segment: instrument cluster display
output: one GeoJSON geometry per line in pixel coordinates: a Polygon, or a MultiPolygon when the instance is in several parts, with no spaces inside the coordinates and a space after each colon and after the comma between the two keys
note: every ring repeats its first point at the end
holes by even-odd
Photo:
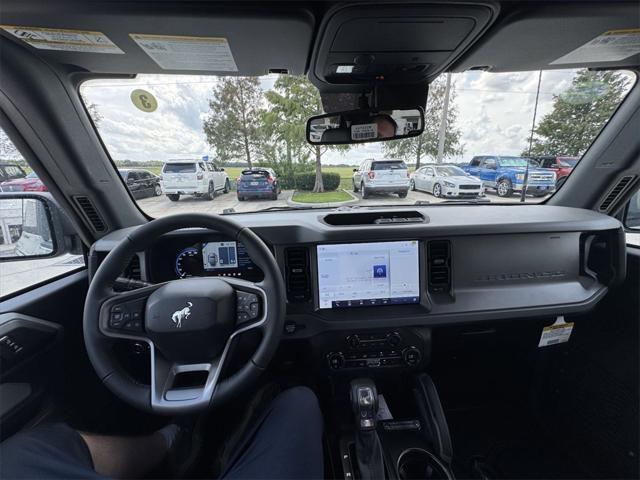
{"type": "Polygon", "coordinates": [[[260,281],[264,277],[262,271],[254,264],[242,243],[223,239],[211,239],[211,241],[196,241],[192,238],[177,238],[165,239],[155,246],[150,253],[151,276],[154,281],[165,281],[177,278],[184,278],[202,276],[225,276],[245,279],[251,281],[260,281]]]}

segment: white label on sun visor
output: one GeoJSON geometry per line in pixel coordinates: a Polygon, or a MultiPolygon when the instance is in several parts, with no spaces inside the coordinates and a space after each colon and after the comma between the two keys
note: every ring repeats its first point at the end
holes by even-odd
{"type": "Polygon", "coordinates": [[[130,36],[144,51],[150,57],[162,68],[168,70],[187,70],[229,72],[237,72],[238,69],[226,38],[214,37],[200,37],[130,34],[130,36]]]}
{"type": "Polygon", "coordinates": [[[640,53],[640,29],[628,29],[624,30],[613,30],[605,32],[594,39],[552,62],[550,65],[587,63],[619,61],[640,53]]]}
{"type": "Polygon", "coordinates": [[[564,343],[568,341],[572,332],[574,323],[566,323],[563,316],[559,316],[554,324],[543,328],[538,347],[544,347],[561,343],[564,343]]]}
{"type": "Polygon", "coordinates": [[[99,53],[122,54],[125,53],[105,35],[101,32],[76,30],[0,25],[0,28],[35,48],[45,50],[53,50],[68,51],[88,53],[99,53]]]}
{"type": "Polygon", "coordinates": [[[376,139],[378,135],[376,122],[369,124],[360,124],[351,126],[351,140],[361,140],[376,139]]]}

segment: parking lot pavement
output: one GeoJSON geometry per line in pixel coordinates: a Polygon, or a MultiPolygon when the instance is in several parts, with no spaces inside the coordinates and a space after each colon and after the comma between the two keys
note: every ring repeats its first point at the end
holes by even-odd
{"type": "Polygon", "coordinates": [[[291,197],[293,191],[286,190],[281,192],[277,200],[267,200],[259,199],[253,200],[239,201],[235,192],[223,193],[217,194],[213,200],[206,200],[202,198],[196,198],[192,196],[182,196],[178,202],[170,201],[165,195],[141,199],[137,201],[144,212],[155,218],[180,213],[221,213],[226,209],[232,208],[237,212],[255,211],[272,207],[284,207],[288,206],[287,200],[291,197]]]}
{"type": "MultiPolygon", "coordinates": [[[[234,192],[219,194],[212,200],[207,200],[190,196],[183,197],[177,202],[172,202],[165,195],[138,200],[139,205],[146,213],[155,218],[178,213],[196,212],[207,213],[221,213],[226,209],[232,208],[237,212],[246,212],[255,211],[272,207],[285,207],[289,205],[288,201],[293,194],[293,190],[285,190],[279,195],[278,200],[249,200],[240,202],[234,192]]],[[[362,199],[360,193],[352,193],[358,200],[357,204],[364,206],[387,205],[410,205],[420,201],[426,201],[432,204],[443,202],[448,199],[434,197],[428,193],[416,191],[410,191],[406,198],[400,198],[394,194],[388,194],[374,195],[367,199],[362,199]]],[[[520,203],[520,197],[516,195],[508,198],[501,198],[494,194],[488,192],[485,198],[492,203],[520,203]]],[[[526,196],[526,203],[538,203],[545,198],[526,196]]]]}

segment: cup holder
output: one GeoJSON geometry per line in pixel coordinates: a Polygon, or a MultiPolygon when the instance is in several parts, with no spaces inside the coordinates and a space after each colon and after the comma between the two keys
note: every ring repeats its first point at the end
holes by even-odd
{"type": "Polygon", "coordinates": [[[398,475],[401,480],[422,480],[429,479],[438,480],[440,479],[453,480],[453,477],[443,463],[437,459],[434,455],[423,449],[415,448],[411,448],[402,452],[397,461],[397,469],[398,475]]]}

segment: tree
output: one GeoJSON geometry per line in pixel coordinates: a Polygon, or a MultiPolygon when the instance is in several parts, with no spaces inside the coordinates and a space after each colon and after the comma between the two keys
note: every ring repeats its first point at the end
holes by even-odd
{"type": "Polygon", "coordinates": [[[21,155],[16,148],[13,143],[6,134],[3,129],[0,128],[0,160],[21,160],[22,156],[21,155]]]}
{"type": "Polygon", "coordinates": [[[322,113],[322,104],[318,90],[306,77],[283,75],[276,80],[273,90],[266,92],[265,95],[270,107],[263,115],[265,135],[269,138],[271,144],[280,145],[286,159],[287,164],[292,167],[294,157],[300,162],[305,162],[312,156],[314,160],[316,177],[313,192],[323,192],[324,188],[322,176],[322,157],[330,148],[340,150],[347,150],[349,146],[329,146],[311,145],[306,140],[306,122],[308,117],[322,113]]]}
{"type": "MultiPolygon", "coordinates": [[[[437,158],[438,148],[438,134],[442,117],[446,86],[445,78],[441,76],[430,85],[425,113],[425,129],[421,135],[401,140],[391,141],[383,143],[383,150],[384,154],[391,157],[415,159],[416,169],[420,167],[421,160],[426,157],[433,159],[437,158]]],[[[455,155],[462,154],[463,148],[460,142],[461,132],[456,126],[458,111],[455,101],[456,93],[453,83],[450,90],[449,104],[446,122],[446,134],[444,146],[444,156],[449,157],[455,155]]]]}
{"type": "Polygon", "coordinates": [[[222,163],[232,160],[244,159],[250,168],[257,153],[260,140],[260,120],[262,111],[261,104],[263,96],[258,77],[225,77],[220,79],[218,83],[213,89],[213,97],[209,101],[210,112],[204,122],[203,129],[206,135],[208,144],[215,149],[217,160],[222,163]]]}
{"type": "MultiPolygon", "coordinates": [[[[530,153],[528,147],[523,151],[522,155],[561,155],[580,156],[585,152],[599,132],[606,123],[622,100],[626,91],[628,80],[619,73],[611,71],[592,72],[585,69],[578,72],[567,91],[559,95],[553,95],[553,110],[545,115],[534,129],[534,135],[530,153]]],[[[527,137],[527,146],[530,141],[527,137]]]]}

